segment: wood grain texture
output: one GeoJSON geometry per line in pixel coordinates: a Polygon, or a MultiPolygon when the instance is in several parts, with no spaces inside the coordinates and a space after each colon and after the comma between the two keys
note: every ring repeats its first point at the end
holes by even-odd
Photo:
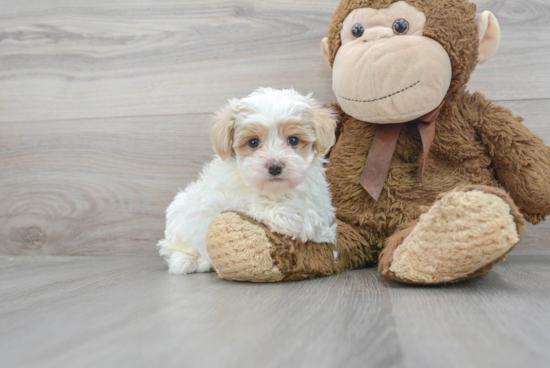
{"type": "Polygon", "coordinates": [[[203,0],[181,1],[105,1],[91,2],[57,1],[54,8],[38,0],[21,3],[13,1],[0,17],[1,36],[6,46],[0,49],[0,104],[2,108],[2,121],[17,121],[201,113],[214,111],[228,98],[247,95],[257,86],[286,87],[293,86],[304,92],[314,90],[320,99],[328,101],[330,96],[330,70],[320,53],[320,41],[327,32],[331,14],[338,0],[280,1],[221,1],[203,0]]]}
{"type": "Polygon", "coordinates": [[[550,290],[548,286],[550,280],[549,251],[540,251],[529,254],[517,253],[509,256],[506,262],[498,266],[485,277],[448,288],[426,289],[395,284],[390,289],[395,322],[403,349],[404,361],[415,363],[405,366],[418,367],[541,367],[547,367],[550,357],[550,290]]]}
{"type": "MultiPolygon", "coordinates": [[[[252,0],[238,1],[218,0],[109,1],[79,2],[64,0],[51,1],[2,1],[0,22],[0,254],[29,255],[98,255],[152,252],[164,229],[164,212],[177,190],[196,178],[201,167],[213,154],[208,136],[212,113],[221,107],[227,98],[245,96],[257,86],[288,87],[292,85],[302,92],[314,91],[320,101],[333,102],[330,70],[320,55],[319,41],[326,34],[337,0],[267,1],[252,0]]],[[[549,5],[545,0],[514,1],[478,0],[480,11],[489,9],[499,17],[503,33],[502,48],[493,60],[481,66],[472,79],[470,89],[479,89],[526,119],[526,125],[550,143],[549,104],[550,58],[549,5]]],[[[531,249],[547,248],[550,225],[544,224],[528,231],[522,246],[531,249]]]]}
{"type": "MultiPolygon", "coordinates": [[[[0,254],[23,255],[96,255],[153,252],[157,241],[164,235],[164,212],[179,188],[196,179],[203,163],[211,159],[213,153],[208,135],[208,128],[211,124],[212,115],[195,115],[78,120],[61,121],[0,123],[0,162],[2,166],[0,201],[0,254]]],[[[544,124],[546,101],[520,101],[505,104],[526,117],[529,127],[546,138],[546,142],[550,143],[549,125],[544,124]]],[[[549,247],[547,239],[550,228],[547,223],[531,228],[521,245],[535,249],[549,247]]]]}
{"type": "Polygon", "coordinates": [[[164,228],[164,212],[177,190],[196,178],[201,167],[213,154],[208,133],[211,117],[207,115],[174,116],[26,123],[0,123],[0,161],[2,165],[2,175],[0,201],[0,253],[28,255],[90,255],[155,251],[155,244],[162,237],[164,228]]]}
{"type": "MultiPolygon", "coordinates": [[[[232,1],[226,0],[154,0],[86,1],[57,0],[54,4],[38,0],[23,1],[4,1],[0,18],[0,121],[25,121],[199,113],[213,112],[228,98],[247,95],[257,86],[294,87],[303,92],[313,91],[324,102],[333,102],[330,69],[320,55],[320,40],[327,34],[329,22],[338,0],[267,1],[257,0],[232,1]]],[[[545,0],[478,0],[480,11],[490,9],[499,18],[502,28],[503,44],[495,58],[479,68],[472,80],[471,87],[486,92],[489,97],[498,100],[550,99],[550,21],[550,4],[545,0]]]]}
{"type": "Polygon", "coordinates": [[[390,282],[381,278],[374,269],[353,271],[326,278],[290,283],[266,285],[222,281],[214,274],[179,276],[167,275],[162,259],[154,255],[141,255],[98,257],[32,257],[0,258],[0,367],[14,367],[196,367],[377,367],[440,368],[488,367],[511,368],[523,367],[546,368],[550,353],[550,255],[548,250],[514,255],[483,277],[458,285],[443,287],[413,287],[390,282]]]}
{"type": "Polygon", "coordinates": [[[469,84],[470,89],[482,91],[490,98],[496,100],[517,100],[546,99],[550,98],[550,65],[547,61],[550,56],[550,3],[546,0],[475,0],[479,12],[489,10],[494,13],[500,23],[502,41],[499,49],[494,58],[482,65],[478,66],[469,84]]]}

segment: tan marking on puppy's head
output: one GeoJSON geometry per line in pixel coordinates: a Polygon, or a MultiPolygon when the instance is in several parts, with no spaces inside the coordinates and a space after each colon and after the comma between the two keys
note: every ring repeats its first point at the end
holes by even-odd
{"type": "Polygon", "coordinates": [[[251,123],[247,124],[237,124],[234,129],[234,137],[232,147],[235,153],[241,160],[253,155],[256,151],[264,149],[262,142],[265,142],[269,136],[270,130],[267,126],[259,123],[251,123]],[[254,149],[250,147],[249,142],[254,139],[258,139],[260,143],[258,147],[254,149]]]}
{"type": "Polygon", "coordinates": [[[337,122],[337,114],[331,107],[324,107],[317,101],[313,99],[311,93],[307,98],[307,99],[313,110],[313,115],[311,118],[313,122],[313,127],[315,132],[316,140],[314,144],[314,149],[316,150],[318,157],[325,157],[334,144],[336,139],[335,134],[337,122]]]}
{"type": "Polygon", "coordinates": [[[239,110],[239,99],[231,99],[228,103],[215,117],[215,124],[211,131],[211,135],[214,151],[219,155],[222,160],[225,160],[232,156],[236,155],[232,148],[233,135],[236,117],[239,110]]]}
{"type": "Polygon", "coordinates": [[[313,123],[309,121],[295,120],[288,120],[286,121],[282,121],[277,124],[277,128],[280,138],[305,160],[308,160],[311,156],[316,140],[317,140],[313,123]],[[288,141],[293,137],[298,138],[298,144],[295,146],[291,146],[288,141]]]}

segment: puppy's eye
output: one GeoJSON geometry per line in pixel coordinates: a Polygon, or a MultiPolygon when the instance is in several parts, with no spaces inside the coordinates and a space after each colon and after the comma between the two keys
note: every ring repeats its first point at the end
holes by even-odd
{"type": "Polygon", "coordinates": [[[257,139],[251,139],[249,142],[249,147],[254,149],[258,147],[260,145],[260,141],[257,139]]]}
{"type": "Polygon", "coordinates": [[[399,35],[403,35],[407,33],[409,29],[409,24],[407,20],[403,19],[398,19],[393,23],[393,27],[392,27],[395,34],[399,35]]]}
{"type": "Polygon", "coordinates": [[[365,30],[364,29],[363,25],[362,25],[358,23],[352,27],[352,33],[353,37],[357,38],[361,37],[364,33],[365,30]]]}
{"type": "Polygon", "coordinates": [[[290,137],[288,140],[289,145],[294,147],[298,145],[299,143],[299,139],[295,137],[290,137]]]}

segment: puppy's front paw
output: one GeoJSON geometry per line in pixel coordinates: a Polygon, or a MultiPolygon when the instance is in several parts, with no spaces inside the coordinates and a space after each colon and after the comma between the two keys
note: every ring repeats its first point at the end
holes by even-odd
{"type": "Polygon", "coordinates": [[[176,275],[180,275],[193,273],[197,271],[198,267],[198,263],[196,258],[185,254],[172,254],[167,260],[169,268],[169,273],[176,275]]]}
{"type": "Polygon", "coordinates": [[[313,229],[312,233],[307,235],[310,240],[317,243],[329,243],[336,244],[337,236],[337,224],[335,221],[330,227],[324,228],[317,228],[313,229]]]}
{"type": "Polygon", "coordinates": [[[266,226],[273,232],[293,238],[301,238],[305,240],[306,235],[303,228],[304,219],[302,214],[294,209],[286,208],[278,211],[268,218],[263,221],[266,226]]]}

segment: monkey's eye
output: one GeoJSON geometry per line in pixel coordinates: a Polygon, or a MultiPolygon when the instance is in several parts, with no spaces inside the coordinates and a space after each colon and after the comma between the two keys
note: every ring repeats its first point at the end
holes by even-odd
{"type": "Polygon", "coordinates": [[[393,24],[393,30],[395,34],[399,35],[403,35],[407,33],[409,29],[409,24],[407,20],[403,19],[397,19],[393,24]]]}
{"type": "Polygon", "coordinates": [[[254,149],[258,147],[260,145],[260,141],[257,139],[251,139],[249,142],[249,147],[254,149]]]}
{"type": "Polygon", "coordinates": [[[354,38],[358,38],[362,36],[364,33],[364,28],[361,24],[357,23],[352,28],[352,34],[354,38]]]}
{"type": "Polygon", "coordinates": [[[290,137],[288,140],[289,145],[295,147],[299,144],[299,139],[295,137],[290,137]]]}

